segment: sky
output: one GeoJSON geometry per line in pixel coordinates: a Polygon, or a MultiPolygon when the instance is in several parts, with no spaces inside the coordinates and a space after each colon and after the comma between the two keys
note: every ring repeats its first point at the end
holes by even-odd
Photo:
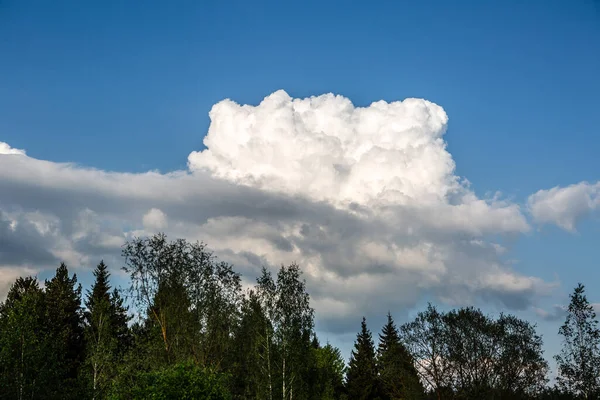
{"type": "Polygon", "coordinates": [[[91,283],[91,269],[103,258],[111,267],[116,285],[127,283],[121,272],[120,246],[131,237],[166,232],[168,236],[205,241],[220,259],[233,263],[250,286],[263,264],[271,269],[295,261],[303,268],[321,336],[349,352],[363,314],[376,334],[389,310],[401,324],[431,301],[443,309],[473,304],[494,315],[504,310],[536,323],[545,340],[547,360],[560,349],[559,327],[568,295],[579,281],[585,283],[590,301],[600,304],[600,278],[596,245],[600,238],[600,139],[598,127],[600,80],[600,3],[592,0],[471,1],[287,2],[207,1],[149,2],[5,1],[0,2],[0,299],[17,276],[30,273],[46,279],[63,260],[86,286],[91,283]]]}

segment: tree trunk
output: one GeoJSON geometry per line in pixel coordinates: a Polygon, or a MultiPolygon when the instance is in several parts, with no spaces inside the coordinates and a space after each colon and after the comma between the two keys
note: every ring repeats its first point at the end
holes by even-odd
{"type": "Polygon", "coordinates": [[[285,371],[286,367],[285,360],[285,345],[283,349],[282,369],[282,399],[285,400],[286,400],[286,375],[285,371]]]}
{"type": "Polygon", "coordinates": [[[97,361],[94,361],[93,366],[93,395],[92,400],[95,400],[96,398],[97,389],[98,369],[97,361]]]}
{"type": "Polygon", "coordinates": [[[24,375],[24,336],[22,332],[21,334],[21,366],[20,370],[19,387],[19,400],[23,400],[23,395],[24,383],[23,385],[24,375]]]}
{"type": "Polygon", "coordinates": [[[272,376],[271,369],[270,347],[270,339],[268,331],[268,328],[265,328],[266,332],[267,360],[268,377],[269,395],[269,399],[272,400],[273,398],[272,376]]]}

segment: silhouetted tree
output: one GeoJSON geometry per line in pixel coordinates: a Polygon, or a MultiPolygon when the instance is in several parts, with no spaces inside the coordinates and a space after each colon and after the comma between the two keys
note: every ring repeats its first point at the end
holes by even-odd
{"type": "Polygon", "coordinates": [[[136,238],[126,243],[123,250],[125,261],[124,271],[130,275],[131,284],[130,291],[138,307],[147,311],[149,331],[155,332],[162,342],[165,357],[168,363],[191,358],[202,365],[213,367],[220,370],[229,350],[234,329],[238,321],[241,302],[241,283],[239,274],[235,273],[230,265],[222,262],[216,262],[214,256],[208,251],[203,243],[190,243],[182,239],[169,242],[164,234],[157,234],[150,238],[136,238]]]}
{"type": "Polygon", "coordinates": [[[0,305],[0,399],[23,399],[44,398],[46,394],[46,387],[55,384],[52,368],[54,368],[53,355],[48,336],[44,292],[40,289],[37,279],[32,277],[17,279],[10,289],[5,302],[0,305]]]}
{"type": "Polygon", "coordinates": [[[563,336],[563,347],[560,354],[555,357],[558,365],[558,384],[566,391],[586,399],[593,399],[598,398],[600,386],[600,331],[595,313],[585,294],[585,286],[579,283],[570,297],[570,303],[567,309],[568,313],[564,324],[560,327],[559,334],[563,336]]]}
{"type": "Polygon", "coordinates": [[[370,400],[379,399],[378,374],[376,360],[375,350],[371,332],[367,327],[366,318],[363,317],[361,324],[361,330],[358,334],[351,355],[347,372],[346,379],[347,394],[349,399],[364,400],[370,400]]]}
{"type": "Polygon", "coordinates": [[[81,286],[77,284],[77,278],[75,274],[70,278],[66,264],[61,263],[54,277],[45,283],[46,289],[46,312],[50,342],[55,363],[52,368],[55,377],[53,385],[44,388],[52,397],[61,399],[80,398],[82,387],[81,383],[78,379],[85,354],[83,314],[81,302],[81,286]]]}
{"type": "Polygon", "coordinates": [[[272,332],[272,328],[266,317],[259,299],[255,291],[250,290],[242,305],[242,316],[239,324],[235,332],[230,364],[231,368],[232,382],[231,389],[234,399],[269,399],[269,380],[268,345],[266,332],[272,332]]]}
{"type": "Polygon", "coordinates": [[[110,275],[105,264],[101,262],[93,272],[95,281],[91,289],[87,294],[85,304],[88,309],[84,312],[86,324],[85,333],[86,337],[87,355],[86,364],[90,375],[92,399],[99,399],[105,398],[106,390],[117,371],[116,366],[129,342],[129,334],[127,324],[128,320],[127,311],[123,305],[123,301],[116,290],[112,294],[109,282],[110,275]]]}
{"type": "Polygon", "coordinates": [[[400,340],[399,334],[392,317],[390,313],[388,313],[386,322],[379,337],[379,343],[377,353],[377,361],[382,393],[382,398],[391,400],[402,399],[410,400],[415,399],[422,399],[424,395],[424,390],[414,366],[412,357],[400,340]]]}
{"type": "Polygon", "coordinates": [[[404,324],[401,328],[401,340],[406,346],[413,358],[418,373],[428,389],[433,390],[438,400],[442,399],[444,394],[452,387],[452,365],[449,359],[447,341],[447,328],[443,315],[433,305],[428,304],[427,310],[418,313],[414,321],[404,324]]]}

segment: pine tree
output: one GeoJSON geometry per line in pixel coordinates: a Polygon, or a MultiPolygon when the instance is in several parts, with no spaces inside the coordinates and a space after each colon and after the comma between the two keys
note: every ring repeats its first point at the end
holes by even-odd
{"type": "Polygon", "coordinates": [[[383,327],[382,332],[379,336],[379,343],[377,357],[380,384],[382,391],[382,398],[391,400],[402,399],[412,400],[424,398],[424,389],[419,379],[411,356],[404,345],[400,341],[399,333],[395,325],[390,313],[387,314],[387,322],[383,327]]]}
{"type": "Polygon", "coordinates": [[[62,262],[54,277],[50,281],[46,281],[46,313],[50,339],[53,350],[55,364],[52,369],[55,375],[55,385],[46,388],[50,397],[63,399],[80,398],[80,387],[78,378],[84,358],[84,338],[83,311],[81,305],[81,286],[77,284],[77,278],[75,274],[70,279],[67,266],[62,262]]]}
{"type": "Polygon", "coordinates": [[[367,329],[366,319],[363,317],[361,324],[361,330],[357,337],[352,351],[346,378],[346,386],[349,399],[358,400],[370,400],[379,399],[378,376],[376,361],[375,350],[371,332],[367,329]]]}
{"type": "Polygon", "coordinates": [[[559,330],[559,334],[563,336],[563,348],[560,354],[555,357],[557,362],[559,375],[557,379],[560,387],[569,392],[585,399],[595,399],[600,393],[600,331],[593,307],[586,298],[584,286],[580,283],[571,295],[566,320],[559,330]]]}
{"type": "Polygon", "coordinates": [[[86,327],[85,331],[87,347],[87,365],[90,372],[91,390],[94,399],[102,398],[110,380],[114,374],[116,364],[123,353],[128,339],[128,329],[127,324],[128,320],[127,311],[123,305],[123,301],[116,290],[111,294],[109,280],[110,275],[103,261],[96,268],[93,273],[95,280],[91,290],[87,294],[85,304],[87,308],[85,313],[86,327]]]}

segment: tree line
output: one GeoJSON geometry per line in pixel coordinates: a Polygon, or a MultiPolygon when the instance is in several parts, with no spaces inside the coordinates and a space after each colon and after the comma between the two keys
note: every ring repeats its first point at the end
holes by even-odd
{"type": "Polygon", "coordinates": [[[70,274],[66,265],[61,263],[54,276],[42,284],[36,277],[17,278],[0,307],[0,399],[212,399],[308,400],[549,399],[600,399],[600,333],[596,316],[581,284],[574,291],[560,332],[564,347],[555,358],[558,366],[556,382],[548,382],[548,363],[543,356],[543,340],[531,323],[506,313],[494,318],[470,306],[443,313],[431,304],[411,321],[397,327],[390,312],[376,343],[364,317],[347,364],[339,349],[318,339],[314,329],[314,314],[299,265],[282,266],[274,276],[264,267],[253,288],[243,290],[240,276],[229,263],[219,261],[202,243],[191,243],[182,239],[169,241],[163,233],[151,237],[131,239],[123,247],[123,272],[129,276],[129,287],[121,290],[112,287],[107,266],[102,262],[95,268],[93,285],[84,294],[75,274],[70,274]]]}

